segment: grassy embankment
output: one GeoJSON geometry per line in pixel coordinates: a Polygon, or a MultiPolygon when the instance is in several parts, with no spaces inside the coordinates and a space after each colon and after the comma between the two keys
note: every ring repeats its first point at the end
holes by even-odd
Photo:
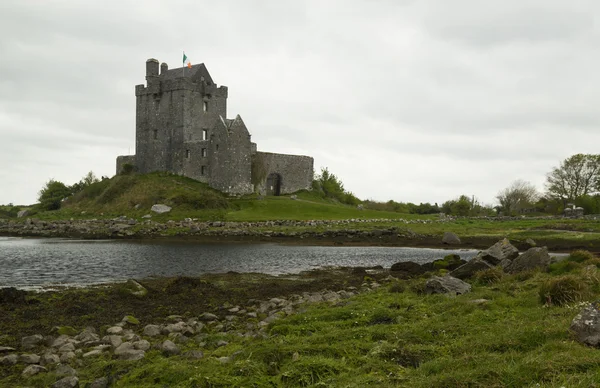
{"type": "MultiPolygon", "coordinates": [[[[57,211],[37,212],[33,217],[47,220],[68,219],[112,218],[124,215],[139,219],[150,212],[150,207],[156,203],[164,203],[174,208],[171,212],[161,215],[153,214],[152,220],[161,222],[191,218],[202,220],[245,221],[295,220],[397,219],[437,221],[437,215],[422,215],[387,212],[366,209],[362,210],[323,198],[312,192],[298,192],[296,201],[287,196],[258,198],[255,194],[238,198],[230,198],[204,184],[188,178],[161,173],[154,174],[118,176],[93,184],[63,203],[62,209],[57,211]]],[[[459,219],[451,222],[413,223],[407,225],[396,222],[355,223],[322,227],[310,226],[268,226],[269,230],[284,232],[298,232],[309,230],[355,229],[362,230],[389,228],[409,229],[418,234],[439,238],[446,231],[454,232],[467,241],[471,239],[482,239],[487,242],[506,237],[516,241],[523,241],[530,237],[541,242],[554,242],[559,246],[584,248],[594,250],[600,249],[600,223],[594,220],[555,219],[546,220],[524,218],[516,221],[497,221],[481,219],[459,219]]]]}
{"type": "MultiPolygon", "coordinates": [[[[600,296],[599,259],[579,255],[551,267],[549,272],[532,271],[508,276],[496,270],[481,273],[472,280],[473,289],[471,293],[455,297],[422,294],[424,278],[392,281],[373,291],[366,292],[334,305],[318,304],[310,306],[303,312],[283,318],[268,325],[266,338],[249,338],[209,331],[200,346],[195,340],[181,346],[183,350],[202,349],[205,358],[191,361],[182,356],[164,357],[159,350],[150,350],[143,360],[130,362],[120,361],[108,355],[95,359],[84,359],[78,370],[82,384],[103,376],[119,377],[114,386],[131,387],[206,387],[279,386],[288,387],[311,386],[361,387],[368,386],[433,387],[550,387],[596,386],[600,378],[600,351],[581,345],[568,330],[571,321],[581,308],[582,302],[594,300],[600,296]],[[227,346],[216,346],[218,340],[228,340],[227,346]],[[231,357],[230,362],[220,362],[219,357],[231,357]]],[[[316,283],[303,279],[296,282],[282,279],[254,278],[250,275],[226,275],[201,281],[190,279],[149,285],[148,299],[142,300],[108,289],[73,290],[65,294],[46,294],[35,296],[37,304],[15,311],[22,314],[25,310],[46,309],[55,315],[55,324],[71,324],[81,330],[86,323],[75,311],[96,302],[103,306],[112,303],[108,320],[100,312],[97,319],[105,325],[125,313],[137,314],[143,324],[160,322],[146,320],[175,312],[191,317],[223,303],[243,303],[243,295],[269,297],[274,295],[272,287],[261,293],[254,283],[271,285],[282,296],[299,291],[308,284],[330,284],[331,288],[354,284],[357,280],[369,283],[378,278],[382,281],[385,274],[368,276],[344,274],[340,279],[331,274],[316,283]],[[200,299],[201,294],[210,302],[205,306],[196,306],[200,299]],[[185,311],[175,311],[178,305],[185,311]]],[[[26,381],[18,376],[22,366],[0,368],[0,386],[47,386],[57,379],[52,372],[36,376],[26,381]]],[[[21,326],[32,325],[25,318],[2,323],[13,332],[21,326]]]]}

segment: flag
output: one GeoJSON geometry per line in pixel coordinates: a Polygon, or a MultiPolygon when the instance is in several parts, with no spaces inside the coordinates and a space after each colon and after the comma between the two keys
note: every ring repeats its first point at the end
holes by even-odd
{"type": "Polygon", "coordinates": [[[183,54],[183,66],[188,66],[186,67],[190,68],[192,67],[191,60],[190,62],[188,58],[185,53],[184,51],[183,54]]]}

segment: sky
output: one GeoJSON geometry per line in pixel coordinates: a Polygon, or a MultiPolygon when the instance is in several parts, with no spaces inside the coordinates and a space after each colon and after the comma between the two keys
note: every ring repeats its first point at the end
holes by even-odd
{"type": "Polygon", "coordinates": [[[593,0],[326,0],[118,1],[2,0],[0,6],[0,204],[31,204],[49,178],[72,184],[92,170],[97,176],[114,176],[116,156],[135,153],[135,85],[145,83],[145,60],[155,58],[172,68],[181,67],[183,50],[193,63],[205,63],[216,84],[229,86],[228,116],[241,115],[260,151],[314,156],[315,170],[326,167],[358,198],[385,201],[442,203],[464,193],[492,206],[497,193],[519,178],[530,182],[543,192],[546,173],[575,153],[600,153],[600,2],[593,0]]]}

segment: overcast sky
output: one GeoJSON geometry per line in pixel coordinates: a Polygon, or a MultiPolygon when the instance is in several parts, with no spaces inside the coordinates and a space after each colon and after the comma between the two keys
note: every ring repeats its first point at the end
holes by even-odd
{"type": "Polygon", "coordinates": [[[0,9],[0,203],[33,204],[40,189],[50,177],[71,185],[91,170],[97,175],[114,176],[116,156],[135,152],[135,85],[144,83],[146,58],[155,58],[173,68],[181,66],[183,49],[193,63],[205,63],[216,84],[229,86],[228,116],[241,115],[261,151],[313,155],[317,171],[326,166],[341,179],[347,189],[363,199],[440,203],[463,194],[474,195],[483,203],[494,204],[496,194],[516,179],[528,180],[542,190],[546,173],[572,153],[600,153],[600,2],[593,0],[387,0],[151,1],[1,0],[0,9]]]}

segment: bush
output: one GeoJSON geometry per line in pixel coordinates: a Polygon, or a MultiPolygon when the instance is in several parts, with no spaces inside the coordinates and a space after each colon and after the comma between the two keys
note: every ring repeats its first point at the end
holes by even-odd
{"type": "Polygon", "coordinates": [[[567,260],[579,263],[583,262],[587,260],[595,258],[594,254],[588,251],[584,250],[575,250],[570,253],[570,254],[567,259],[567,260]]]}
{"type": "Polygon", "coordinates": [[[405,290],[405,285],[402,283],[398,281],[394,282],[389,286],[388,291],[391,293],[403,293],[405,290]]]}
{"type": "Polygon", "coordinates": [[[477,283],[484,285],[488,285],[496,283],[500,281],[504,276],[504,270],[500,267],[496,267],[485,270],[479,271],[474,274],[474,278],[477,283]]]}
{"type": "Polygon", "coordinates": [[[550,305],[555,305],[559,306],[584,300],[590,296],[589,287],[582,279],[573,275],[567,275],[560,277],[551,279],[545,282],[540,286],[539,297],[541,302],[550,305]]]}
{"type": "Polygon", "coordinates": [[[67,198],[71,192],[69,188],[62,182],[50,179],[42,189],[39,193],[39,198],[40,208],[43,210],[56,210],[60,209],[61,205],[63,199],[67,198]]]}
{"type": "Polygon", "coordinates": [[[554,275],[561,275],[572,271],[581,267],[581,265],[577,262],[566,259],[556,263],[550,264],[548,267],[548,272],[554,275]]]}

